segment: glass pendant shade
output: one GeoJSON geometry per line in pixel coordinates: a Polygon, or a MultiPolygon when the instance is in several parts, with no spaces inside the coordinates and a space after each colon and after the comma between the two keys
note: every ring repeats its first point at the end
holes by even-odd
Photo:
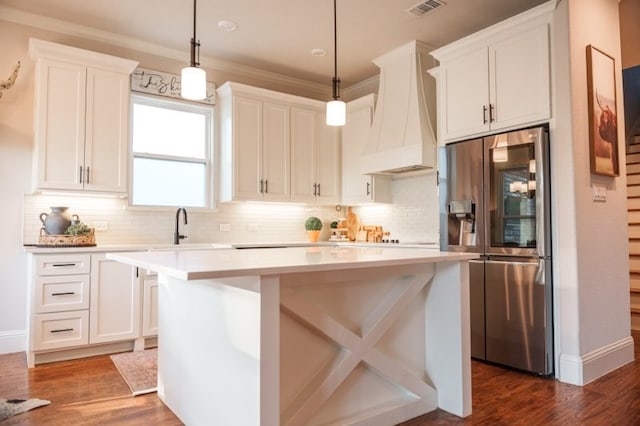
{"type": "Polygon", "coordinates": [[[193,100],[201,100],[207,97],[206,88],[206,73],[203,69],[196,67],[186,67],[182,69],[181,76],[181,96],[186,99],[193,100]]]}
{"type": "Polygon", "coordinates": [[[340,100],[336,99],[327,102],[326,109],[326,124],[330,126],[341,126],[345,125],[346,117],[346,103],[340,100]]]}

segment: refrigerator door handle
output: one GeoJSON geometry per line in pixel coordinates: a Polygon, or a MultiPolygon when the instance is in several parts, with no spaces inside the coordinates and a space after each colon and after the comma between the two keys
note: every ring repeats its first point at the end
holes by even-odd
{"type": "MultiPolygon", "coordinates": [[[[544,286],[546,282],[546,277],[545,273],[546,267],[546,262],[544,258],[536,258],[538,265],[535,274],[535,284],[544,286]]],[[[489,259],[488,262],[490,263],[505,264],[509,264],[515,266],[529,266],[533,264],[533,262],[523,262],[504,260],[499,260],[489,259]]]]}

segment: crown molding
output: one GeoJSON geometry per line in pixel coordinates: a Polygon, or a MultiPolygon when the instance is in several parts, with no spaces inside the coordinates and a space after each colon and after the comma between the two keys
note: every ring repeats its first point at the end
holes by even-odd
{"type": "MultiPolygon", "coordinates": [[[[158,44],[142,41],[138,39],[69,22],[0,5],[0,20],[85,39],[155,55],[170,59],[187,62],[189,52],[165,47],[158,44]]],[[[312,94],[319,99],[328,98],[331,89],[329,85],[325,85],[264,70],[249,66],[213,58],[201,56],[200,62],[203,67],[264,82],[267,85],[277,85],[312,94]]]]}

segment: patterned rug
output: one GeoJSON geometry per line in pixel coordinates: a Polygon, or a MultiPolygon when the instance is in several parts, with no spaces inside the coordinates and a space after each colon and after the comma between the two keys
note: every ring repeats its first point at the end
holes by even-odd
{"type": "Polygon", "coordinates": [[[134,396],[154,392],[157,390],[157,349],[151,349],[142,351],[122,353],[113,355],[110,357],[123,378],[130,388],[134,396]]]}
{"type": "Polygon", "coordinates": [[[50,401],[46,400],[34,399],[29,399],[25,400],[21,399],[6,399],[0,398],[0,422],[8,418],[17,414],[25,412],[38,407],[50,404],[50,401]]]}

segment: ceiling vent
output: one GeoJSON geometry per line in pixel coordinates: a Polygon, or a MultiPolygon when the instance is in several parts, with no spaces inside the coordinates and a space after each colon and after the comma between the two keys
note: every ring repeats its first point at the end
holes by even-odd
{"type": "Polygon", "coordinates": [[[420,17],[436,9],[437,8],[446,4],[443,0],[427,0],[418,4],[407,10],[407,12],[415,16],[420,17]]]}

